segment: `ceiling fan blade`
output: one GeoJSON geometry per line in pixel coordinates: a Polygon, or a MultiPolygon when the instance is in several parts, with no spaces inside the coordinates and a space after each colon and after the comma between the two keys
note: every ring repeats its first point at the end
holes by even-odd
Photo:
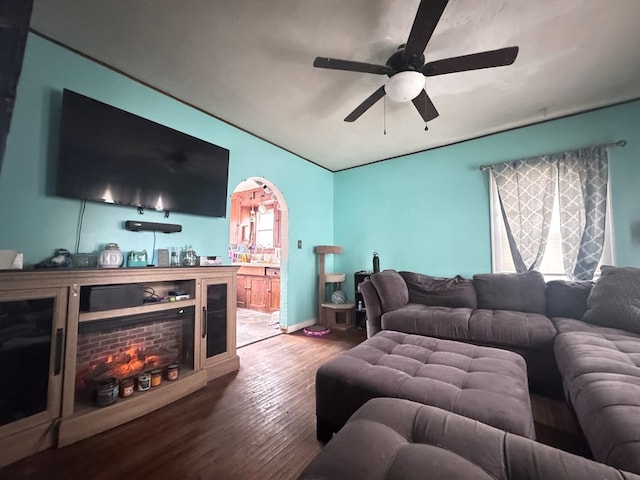
{"type": "Polygon", "coordinates": [[[437,118],[439,114],[435,106],[428,95],[425,90],[421,90],[423,91],[415,98],[412,101],[417,110],[422,117],[425,123],[437,118]]]}
{"type": "Polygon", "coordinates": [[[448,0],[422,0],[419,6],[404,50],[403,57],[406,62],[410,64],[415,64],[414,60],[421,57],[432,34],[448,3],[448,0]]]}
{"type": "Polygon", "coordinates": [[[448,58],[426,63],[421,71],[426,76],[433,76],[464,71],[474,70],[509,65],[513,63],[518,55],[519,47],[515,46],[496,50],[448,58]]]}
{"type": "Polygon", "coordinates": [[[385,95],[384,84],[366,99],[347,116],[344,120],[346,122],[353,122],[385,95]]]}
{"type": "Polygon", "coordinates": [[[378,65],[360,62],[323,57],[316,57],[313,64],[314,67],[358,72],[384,75],[393,73],[393,70],[389,67],[385,65],[378,65]]]}

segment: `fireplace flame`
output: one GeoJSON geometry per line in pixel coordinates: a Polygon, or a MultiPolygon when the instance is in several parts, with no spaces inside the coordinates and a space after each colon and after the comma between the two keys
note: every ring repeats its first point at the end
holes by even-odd
{"type": "Polygon", "coordinates": [[[76,378],[76,390],[81,390],[87,387],[93,383],[109,377],[114,377],[118,380],[135,376],[143,372],[170,364],[175,362],[178,356],[176,351],[167,352],[147,353],[146,350],[138,345],[134,345],[129,347],[124,351],[120,353],[109,355],[103,360],[91,367],[77,373],[76,378]]]}

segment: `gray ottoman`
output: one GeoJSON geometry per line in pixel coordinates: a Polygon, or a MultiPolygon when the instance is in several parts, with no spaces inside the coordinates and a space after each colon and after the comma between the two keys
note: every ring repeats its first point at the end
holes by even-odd
{"type": "Polygon", "coordinates": [[[340,432],[322,450],[300,475],[297,480],[440,480],[444,479],[469,480],[640,480],[640,476],[613,468],[486,425],[470,419],[436,408],[398,399],[378,398],[369,401],[355,413],[340,432]]]}
{"type": "Polygon", "coordinates": [[[535,433],[529,395],[525,360],[521,356],[510,351],[391,331],[381,331],[376,335],[321,366],[316,374],[316,400],[317,438],[325,443],[341,428],[355,411],[370,399],[377,397],[395,397],[433,406],[471,418],[506,431],[529,438],[535,438],[535,433]]]}

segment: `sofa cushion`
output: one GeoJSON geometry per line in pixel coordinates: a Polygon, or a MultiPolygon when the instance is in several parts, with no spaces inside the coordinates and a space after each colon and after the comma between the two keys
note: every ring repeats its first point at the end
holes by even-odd
{"type": "Polygon", "coordinates": [[[409,297],[407,285],[402,277],[396,270],[385,270],[371,275],[370,279],[377,290],[383,312],[395,309],[407,304],[409,297]]]}
{"type": "Polygon", "coordinates": [[[607,373],[622,374],[640,378],[640,343],[637,337],[628,335],[620,335],[570,332],[558,335],[555,340],[554,349],[557,362],[567,391],[571,391],[571,383],[578,377],[582,375],[596,372],[601,373],[607,373]]]}
{"type": "Polygon", "coordinates": [[[437,277],[410,272],[399,272],[406,283],[409,290],[409,303],[423,303],[426,305],[438,305],[444,307],[456,307],[475,308],[479,305],[476,299],[476,291],[471,280],[457,275],[451,278],[437,277]]]}
{"type": "Polygon", "coordinates": [[[589,373],[575,379],[570,388],[570,393],[575,412],[589,445],[595,460],[632,472],[640,472],[640,378],[621,374],[603,373],[589,373]]]}
{"type": "Polygon", "coordinates": [[[466,308],[454,308],[410,303],[400,308],[383,314],[381,323],[384,330],[390,330],[413,334],[451,339],[469,340],[469,319],[473,310],[466,308]]]}
{"type": "Polygon", "coordinates": [[[515,311],[478,309],[473,312],[469,321],[469,336],[472,341],[514,347],[551,351],[553,347],[553,342],[556,335],[556,330],[549,318],[540,314],[515,311]]]}
{"type": "Polygon", "coordinates": [[[585,322],[584,321],[571,318],[553,317],[551,320],[557,330],[558,334],[570,332],[589,333],[596,335],[606,334],[613,335],[623,336],[640,337],[640,334],[637,334],[624,330],[601,326],[585,322]]]}
{"type": "Polygon", "coordinates": [[[581,319],[587,308],[587,299],[593,285],[593,281],[576,281],[555,280],[547,282],[545,291],[546,303],[546,313],[548,317],[559,317],[581,319]]]}
{"type": "Polygon", "coordinates": [[[602,266],[601,271],[601,277],[597,280],[590,293],[587,300],[587,310],[582,318],[586,322],[619,329],[628,330],[640,334],[640,268],[602,266]]]}
{"type": "Polygon", "coordinates": [[[536,271],[523,272],[525,273],[480,274],[474,275],[473,280],[477,295],[478,308],[485,309],[518,311],[545,314],[545,281],[541,273],[536,271]]]}

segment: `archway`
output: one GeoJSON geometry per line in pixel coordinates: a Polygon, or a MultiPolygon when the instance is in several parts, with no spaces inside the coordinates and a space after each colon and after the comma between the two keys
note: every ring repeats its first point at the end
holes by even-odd
{"type": "Polygon", "coordinates": [[[230,255],[233,263],[241,266],[237,274],[238,325],[238,347],[287,331],[287,279],[289,222],[288,207],[283,194],[274,183],[263,177],[248,177],[236,186],[231,196],[230,227],[230,255]],[[262,323],[266,317],[278,330],[265,331],[262,323]]]}

